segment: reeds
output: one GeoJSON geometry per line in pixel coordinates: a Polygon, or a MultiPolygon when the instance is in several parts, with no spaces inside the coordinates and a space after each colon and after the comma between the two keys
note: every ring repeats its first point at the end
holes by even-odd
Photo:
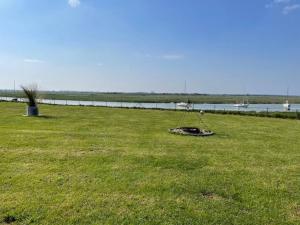
{"type": "Polygon", "coordinates": [[[25,94],[28,100],[27,104],[28,104],[29,107],[37,107],[37,97],[38,93],[37,88],[36,86],[24,87],[26,86],[21,86],[21,87],[25,94]]]}

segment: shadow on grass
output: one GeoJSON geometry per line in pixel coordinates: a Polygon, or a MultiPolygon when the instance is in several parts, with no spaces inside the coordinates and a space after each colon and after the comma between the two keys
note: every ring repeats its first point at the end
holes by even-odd
{"type": "Polygon", "coordinates": [[[44,115],[34,116],[30,116],[24,115],[24,117],[32,118],[43,119],[56,119],[59,117],[54,116],[44,115]]]}
{"type": "Polygon", "coordinates": [[[17,221],[16,217],[11,215],[8,215],[4,217],[3,222],[6,224],[11,224],[17,221]]]}
{"type": "Polygon", "coordinates": [[[54,116],[44,115],[40,115],[39,118],[48,119],[55,119],[59,117],[54,116]]]}

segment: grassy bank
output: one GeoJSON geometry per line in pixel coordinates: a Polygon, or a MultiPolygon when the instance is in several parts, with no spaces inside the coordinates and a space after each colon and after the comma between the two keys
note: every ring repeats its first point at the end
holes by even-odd
{"type": "MultiPolygon", "coordinates": [[[[171,94],[137,93],[104,93],[82,92],[55,92],[45,91],[40,93],[42,98],[49,99],[65,100],[88,101],[96,101],[119,102],[142,102],[147,103],[149,102],[154,103],[181,102],[189,100],[194,103],[230,104],[242,101],[245,97],[240,95],[217,95],[195,94],[171,94]]],[[[283,96],[253,95],[248,97],[250,103],[255,104],[282,104],[287,97],[283,96]]],[[[0,91],[0,96],[9,97],[23,97],[23,93],[19,91],[15,93],[12,91],[0,91]]],[[[300,104],[300,96],[291,96],[289,98],[291,103],[295,104],[298,103],[300,104]]]]}
{"type": "Polygon", "coordinates": [[[295,120],[286,120],[241,116],[206,114],[204,122],[218,134],[208,138],[197,138],[172,135],[167,132],[168,128],[184,125],[201,125],[196,115],[191,113],[183,121],[183,112],[144,110],[136,110],[89,107],[41,106],[42,117],[36,118],[22,117],[26,105],[13,103],[0,103],[0,223],[4,224],[8,219],[15,220],[14,224],[173,224],[279,224],[300,224],[300,194],[299,190],[300,156],[300,122],[295,120]]]}
{"type": "Polygon", "coordinates": [[[225,115],[235,115],[246,116],[265,117],[272,118],[289,119],[293,119],[300,120],[300,112],[296,111],[297,112],[269,112],[265,111],[261,112],[251,111],[243,111],[217,110],[205,110],[206,113],[220,114],[225,115]]]}

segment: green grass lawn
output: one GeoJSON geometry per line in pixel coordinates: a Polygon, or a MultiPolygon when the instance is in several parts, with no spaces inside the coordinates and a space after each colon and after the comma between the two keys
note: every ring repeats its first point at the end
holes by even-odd
{"type": "Polygon", "coordinates": [[[204,121],[218,134],[208,138],[185,137],[168,134],[168,128],[180,125],[201,125],[195,113],[190,114],[179,124],[184,112],[118,109],[90,107],[40,106],[43,117],[37,118],[24,117],[25,105],[14,103],[0,103],[0,224],[5,224],[10,219],[17,219],[12,224],[63,225],[74,224],[176,224],[180,225],[189,224],[246,224],[269,225],[300,224],[300,121],[228,115],[205,114],[204,121]]]}

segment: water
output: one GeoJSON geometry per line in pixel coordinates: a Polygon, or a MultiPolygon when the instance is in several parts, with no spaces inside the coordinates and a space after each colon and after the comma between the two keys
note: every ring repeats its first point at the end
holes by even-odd
{"type": "MultiPolygon", "coordinates": [[[[43,99],[38,102],[46,104],[65,105],[71,105],[76,106],[80,105],[87,106],[94,106],[115,107],[138,108],[142,108],[173,109],[184,109],[179,107],[174,103],[141,103],[119,102],[114,102],[92,101],[85,101],[63,100],[59,100],[43,99]]],[[[196,110],[215,110],[238,111],[252,111],[261,112],[265,111],[274,112],[284,112],[283,104],[252,104],[247,108],[237,108],[233,106],[235,104],[192,104],[192,108],[196,110]]],[[[300,111],[300,104],[291,104],[291,111],[300,111]]],[[[6,97],[0,97],[0,100],[10,101],[14,98],[6,97]]],[[[18,101],[24,102],[24,99],[19,98],[18,101]]]]}

